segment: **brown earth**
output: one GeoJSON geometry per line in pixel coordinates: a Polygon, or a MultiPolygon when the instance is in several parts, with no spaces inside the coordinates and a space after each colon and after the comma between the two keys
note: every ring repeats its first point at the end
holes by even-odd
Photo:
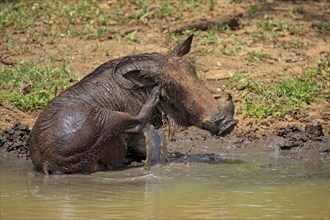
{"type": "MultiPolygon", "coordinates": [[[[236,37],[231,37],[225,33],[217,33],[218,41],[222,41],[235,48],[235,56],[224,55],[221,51],[222,43],[212,44],[205,43],[205,34],[197,35],[193,43],[192,50],[190,55],[195,62],[199,75],[204,79],[207,86],[213,90],[224,90],[232,93],[237,109],[241,105],[242,93],[236,88],[230,85],[228,81],[228,76],[233,73],[238,72],[249,77],[253,80],[268,80],[276,82],[284,75],[300,75],[305,68],[315,66],[315,60],[322,56],[330,54],[329,37],[329,32],[322,33],[315,28],[315,24],[330,21],[329,4],[326,0],[310,1],[269,1],[259,1],[260,12],[249,16],[248,9],[255,1],[245,1],[239,4],[231,4],[227,1],[217,1],[215,9],[200,18],[196,18],[187,11],[183,13],[182,19],[178,20],[177,26],[181,28],[192,19],[199,19],[206,22],[216,20],[222,16],[239,15],[239,29],[231,31],[236,37]],[[292,40],[300,40],[307,45],[302,49],[285,49],[271,40],[256,42],[251,37],[253,33],[260,33],[260,25],[266,14],[274,14],[276,19],[288,21],[291,26],[298,27],[303,31],[297,35],[285,34],[280,38],[281,42],[292,40]],[[248,62],[248,53],[252,51],[266,53],[270,57],[263,61],[248,62]],[[292,12],[296,6],[303,6],[305,13],[301,14],[292,12]]],[[[37,61],[46,54],[60,58],[63,57],[69,60],[72,70],[81,78],[88,74],[105,61],[127,55],[148,52],[161,52],[166,53],[176,42],[169,42],[167,33],[171,28],[165,19],[143,25],[132,23],[118,27],[121,33],[127,33],[133,30],[138,30],[137,35],[140,43],[133,43],[123,38],[117,38],[111,35],[103,39],[85,39],[81,37],[69,37],[54,39],[50,37],[44,36],[43,41],[22,45],[18,44],[9,51],[5,51],[0,55],[1,61],[10,60],[16,62],[37,61]]],[[[271,117],[260,120],[245,116],[238,112],[236,116],[240,121],[236,129],[230,137],[245,137],[249,139],[260,139],[272,135],[276,135],[280,129],[294,126],[303,131],[306,125],[321,125],[325,136],[330,136],[330,102],[322,98],[318,98],[311,105],[303,106],[292,114],[277,118],[271,117]]],[[[0,103],[0,133],[18,121],[27,125],[31,128],[40,111],[30,113],[21,111],[6,103],[0,103]]],[[[180,134],[195,136],[196,128],[191,128],[180,134]]],[[[17,33],[15,37],[24,42],[25,33],[17,33]]],[[[199,136],[203,137],[203,131],[199,131],[199,136]]],[[[213,138],[204,135],[209,141],[213,138]]]]}

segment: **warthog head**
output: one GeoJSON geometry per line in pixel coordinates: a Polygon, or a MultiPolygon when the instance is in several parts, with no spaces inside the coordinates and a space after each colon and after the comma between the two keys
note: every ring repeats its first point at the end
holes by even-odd
{"type": "Polygon", "coordinates": [[[163,89],[160,104],[163,111],[172,118],[178,124],[185,127],[193,125],[209,131],[213,134],[224,136],[230,133],[239,122],[233,118],[234,112],[234,107],[231,95],[229,94],[224,95],[221,100],[216,100],[209,90],[205,86],[201,80],[197,77],[195,68],[191,60],[184,55],[189,53],[193,37],[192,35],[185,40],[179,43],[170,53],[163,55],[156,53],[148,54],[156,65],[145,65],[144,71],[129,71],[122,75],[135,85],[144,86],[148,85],[161,84],[163,89]]]}

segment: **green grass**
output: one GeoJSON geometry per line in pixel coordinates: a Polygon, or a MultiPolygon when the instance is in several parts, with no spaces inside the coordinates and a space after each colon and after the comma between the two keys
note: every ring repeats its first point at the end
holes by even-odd
{"type": "MultiPolygon", "coordinates": [[[[302,40],[296,39],[285,40],[281,40],[281,38],[288,37],[296,36],[300,37],[302,33],[301,28],[293,25],[286,21],[282,20],[276,19],[275,15],[267,14],[264,17],[263,21],[259,23],[259,26],[257,31],[251,34],[251,38],[253,43],[257,43],[261,42],[270,43],[274,45],[280,45],[284,49],[308,49],[308,44],[302,40]]],[[[263,54],[256,54],[256,52],[252,52],[248,54],[248,58],[249,62],[256,61],[263,61],[267,59],[267,55],[263,54]]]]}
{"type": "Polygon", "coordinates": [[[305,69],[302,76],[291,76],[285,77],[279,82],[263,81],[259,80],[255,81],[251,81],[248,77],[245,77],[238,73],[233,74],[228,81],[236,87],[243,86],[246,88],[242,93],[242,105],[239,110],[242,113],[246,115],[261,119],[270,116],[276,117],[283,116],[302,106],[311,104],[317,96],[323,96],[328,99],[330,96],[329,86],[330,80],[330,57],[326,57],[319,60],[317,67],[309,68],[305,69]]]}
{"type": "Polygon", "coordinates": [[[231,5],[232,4],[236,4],[243,3],[243,0],[230,0],[231,5]]]}
{"type": "Polygon", "coordinates": [[[54,0],[51,4],[47,1],[14,1],[0,4],[0,29],[2,29],[6,32],[13,33],[17,32],[35,36],[36,40],[42,37],[42,33],[47,33],[48,36],[63,37],[69,35],[75,36],[80,34],[84,34],[98,38],[106,36],[109,30],[104,27],[120,23],[122,22],[120,14],[121,10],[116,10],[117,7],[108,8],[98,7],[98,2],[96,1],[81,0],[74,3],[68,3],[58,0],[54,0]]]}
{"type": "Polygon", "coordinates": [[[285,41],[287,40],[282,41],[281,46],[285,49],[306,49],[308,48],[308,44],[306,42],[296,39],[292,39],[294,40],[289,40],[285,41]]]}
{"type": "Polygon", "coordinates": [[[248,14],[248,15],[252,16],[260,13],[260,9],[258,5],[256,4],[252,4],[254,5],[250,5],[247,12],[248,14]]]}
{"type": "Polygon", "coordinates": [[[288,78],[279,83],[266,82],[262,82],[258,81],[253,83],[250,82],[249,93],[243,94],[243,99],[244,105],[242,109],[242,113],[251,116],[258,118],[264,118],[270,116],[282,116],[286,114],[290,111],[302,105],[309,104],[313,101],[318,90],[318,86],[308,79],[296,78],[288,78]]]}
{"type": "Polygon", "coordinates": [[[319,31],[323,33],[323,32],[325,33],[330,32],[330,22],[322,22],[314,25],[319,31]]]}
{"type": "Polygon", "coordinates": [[[131,32],[125,35],[124,38],[125,39],[129,41],[131,43],[137,43],[141,42],[141,41],[137,34],[138,34],[138,31],[134,31],[132,32],[131,32]]]}
{"type": "Polygon", "coordinates": [[[221,43],[222,45],[221,50],[222,54],[226,55],[227,56],[232,56],[236,55],[238,50],[238,46],[229,46],[227,42],[223,41],[221,43]]]}
{"type": "Polygon", "coordinates": [[[225,25],[220,23],[216,23],[210,26],[207,30],[203,31],[199,30],[189,30],[191,29],[186,30],[181,33],[177,33],[167,32],[167,40],[165,41],[175,44],[179,41],[185,39],[193,34],[194,36],[194,43],[195,49],[191,52],[200,55],[204,55],[213,52],[219,42],[226,45],[221,48],[221,51],[225,54],[227,49],[228,56],[232,56],[237,48],[237,47],[230,48],[226,48],[227,44],[224,40],[220,40],[219,33],[223,33],[228,35],[228,39],[230,38],[234,38],[237,36],[233,32],[228,25],[225,25]],[[228,51],[232,49],[234,51],[228,51]]]}
{"type": "Polygon", "coordinates": [[[0,74],[0,101],[8,101],[14,104],[19,109],[27,111],[32,111],[43,107],[61,91],[68,87],[77,77],[73,74],[69,68],[67,61],[62,61],[61,66],[55,66],[51,60],[48,65],[42,67],[34,63],[20,63],[8,68],[2,68],[0,74]]]}
{"type": "Polygon", "coordinates": [[[276,32],[268,33],[264,33],[263,31],[260,33],[252,33],[252,41],[255,42],[260,42],[264,41],[271,40],[275,42],[277,41],[280,35],[276,32]]]}
{"type": "MultiPolygon", "coordinates": [[[[106,1],[88,0],[80,0],[75,2],[55,0],[53,1],[12,1],[0,4],[0,36],[6,48],[11,48],[13,44],[33,42],[33,43],[44,42],[49,39],[50,35],[54,39],[70,36],[79,36],[88,39],[105,39],[110,36],[121,31],[120,27],[127,24],[136,26],[157,25],[165,22],[170,25],[183,17],[186,11],[197,16],[204,13],[211,11],[217,6],[217,2],[213,0],[186,0],[170,3],[166,1],[146,0],[139,0],[125,1],[121,0],[111,3],[106,1]]],[[[120,36],[132,42],[138,43],[141,41],[134,39],[132,41],[132,36],[120,36]]]]}
{"type": "Polygon", "coordinates": [[[269,31],[276,32],[280,32],[287,33],[291,35],[300,35],[302,31],[301,30],[300,28],[292,25],[287,22],[287,21],[275,19],[277,18],[273,15],[266,14],[264,17],[264,20],[262,24],[263,29],[269,31]]]}
{"type": "Polygon", "coordinates": [[[246,76],[242,76],[239,72],[234,72],[236,73],[231,74],[229,78],[229,81],[232,85],[237,86],[242,86],[246,87],[249,86],[250,80],[250,78],[246,76]]]}
{"type": "Polygon", "coordinates": [[[174,15],[175,8],[176,7],[170,4],[165,4],[160,8],[155,9],[154,13],[157,18],[159,18],[170,17],[174,15]]]}
{"type": "Polygon", "coordinates": [[[297,6],[293,8],[293,13],[304,15],[306,12],[303,6],[297,6]]]}
{"type": "Polygon", "coordinates": [[[257,61],[264,61],[270,58],[270,56],[271,55],[267,54],[261,52],[251,51],[253,52],[248,52],[247,57],[248,55],[247,59],[249,63],[251,63],[257,61]]]}

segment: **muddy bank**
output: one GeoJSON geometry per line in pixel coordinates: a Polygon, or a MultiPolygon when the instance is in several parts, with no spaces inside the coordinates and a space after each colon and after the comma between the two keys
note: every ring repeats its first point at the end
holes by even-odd
{"type": "MultiPolygon", "coordinates": [[[[274,134],[267,135],[260,138],[253,138],[248,134],[233,134],[224,138],[210,135],[209,133],[199,129],[191,128],[176,134],[174,140],[169,143],[168,146],[169,152],[176,152],[178,158],[182,160],[196,160],[196,156],[203,160],[213,161],[221,158],[221,155],[247,156],[258,155],[272,156],[281,155],[290,155],[290,159],[305,160],[311,160],[330,159],[330,145],[329,143],[330,137],[323,134],[321,125],[306,125],[305,129],[301,130],[294,126],[289,126],[281,128],[274,134]]],[[[170,153],[169,158],[174,157],[170,153]]]]}
{"type": "Polygon", "coordinates": [[[29,155],[29,150],[27,145],[27,141],[29,137],[30,133],[30,130],[28,126],[20,123],[21,122],[16,122],[12,127],[7,129],[2,132],[0,140],[0,147],[2,152],[16,154],[18,158],[23,158],[28,159],[30,154],[29,155]]]}
{"type": "MultiPolygon", "coordinates": [[[[180,131],[176,131],[174,135],[167,140],[168,156],[168,162],[182,163],[195,162],[200,162],[215,163],[220,161],[224,158],[228,156],[246,157],[256,155],[263,155],[268,158],[278,155],[287,155],[286,159],[293,160],[317,161],[325,159],[330,159],[330,137],[323,134],[323,129],[321,125],[316,125],[308,124],[303,130],[291,125],[277,129],[276,133],[258,138],[253,137],[249,134],[232,134],[226,137],[218,137],[210,134],[209,132],[193,127],[188,128],[180,131]]],[[[15,155],[19,158],[29,159],[29,150],[26,143],[30,133],[30,129],[26,125],[19,123],[15,123],[12,127],[6,130],[1,134],[0,147],[2,156],[11,155],[15,155]]],[[[264,166],[274,166],[274,162],[270,161],[264,166]]],[[[141,165],[139,162],[134,165],[141,165]]]]}

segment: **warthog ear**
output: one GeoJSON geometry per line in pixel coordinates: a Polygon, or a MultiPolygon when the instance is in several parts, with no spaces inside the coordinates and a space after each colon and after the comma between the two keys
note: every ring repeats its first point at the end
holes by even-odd
{"type": "Polygon", "coordinates": [[[188,53],[189,53],[191,46],[194,34],[193,36],[193,34],[189,36],[186,40],[179,42],[176,46],[171,52],[170,54],[173,56],[181,57],[187,54],[188,53]]]}
{"type": "Polygon", "coordinates": [[[157,73],[159,73],[164,64],[163,64],[166,60],[163,55],[151,54],[139,54],[141,55],[130,56],[122,58],[116,65],[112,71],[114,79],[119,86],[125,89],[134,89],[132,88],[151,86],[155,85],[156,83],[157,73]]]}
{"type": "Polygon", "coordinates": [[[133,70],[135,71],[130,71],[124,74],[124,77],[134,84],[135,87],[142,87],[155,85],[157,83],[151,78],[151,74],[147,72],[149,71],[137,70],[133,70]]]}

